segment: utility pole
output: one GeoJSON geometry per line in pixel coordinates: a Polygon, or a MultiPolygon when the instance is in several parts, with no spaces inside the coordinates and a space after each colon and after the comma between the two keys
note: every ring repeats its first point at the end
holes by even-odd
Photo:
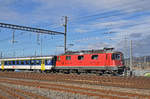
{"type": "Polygon", "coordinates": [[[21,50],[23,51],[22,54],[24,57],[24,48],[21,50]]]}
{"type": "Polygon", "coordinates": [[[66,54],[67,49],[67,45],[66,47],[67,41],[67,22],[68,24],[67,20],[68,22],[68,18],[69,17],[65,16],[65,24],[64,25],[65,29],[64,36],[64,51],[66,54]]]}
{"type": "Polygon", "coordinates": [[[40,37],[39,39],[40,36],[38,32],[37,35],[37,44],[40,45],[40,37]]]}
{"type": "Polygon", "coordinates": [[[16,52],[14,50],[13,55],[14,58],[16,56],[16,52]]]}
{"type": "Polygon", "coordinates": [[[16,43],[15,38],[15,29],[13,32],[12,38],[12,42],[13,44],[16,43]]]}
{"type": "Polygon", "coordinates": [[[3,56],[2,51],[1,53],[1,59],[3,56]]]}
{"type": "Polygon", "coordinates": [[[147,58],[148,57],[144,56],[144,63],[143,70],[146,66],[147,68],[147,58]]]}
{"type": "Polygon", "coordinates": [[[124,48],[125,58],[129,57],[128,56],[128,50],[127,52],[128,44],[128,39],[125,34],[124,40],[125,44],[124,42],[124,48]]]}
{"type": "Polygon", "coordinates": [[[43,44],[42,40],[42,36],[41,39],[41,57],[42,55],[42,42],[43,44]]]}
{"type": "Polygon", "coordinates": [[[132,69],[133,71],[132,67],[133,63],[132,65],[133,61],[132,50],[132,39],[130,42],[130,74],[132,77],[132,69]]]}
{"type": "MultiPolygon", "coordinates": [[[[1,23],[0,21],[0,27],[10,29],[18,30],[31,32],[36,33],[44,34],[55,35],[59,35],[57,34],[61,35],[59,34],[64,35],[64,47],[65,53],[67,48],[66,45],[66,41],[67,37],[66,39],[67,33],[67,16],[65,16],[65,26],[64,24],[65,29],[65,33],[61,32],[54,31],[43,29],[31,27],[26,26],[22,26],[13,24],[1,23]]],[[[12,39],[13,45],[16,41],[14,39],[15,35],[14,37],[14,32],[13,35],[13,41],[12,39]]],[[[42,54],[42,46],[41,48],[41,56],[42,54]]],[[[41,41],[42,43],[42,40],[41,41]]]]}
{"type": "Polygon", "coordinates": [[[36,56],[36,49],[35,51],[35,58],[36,56]]]}

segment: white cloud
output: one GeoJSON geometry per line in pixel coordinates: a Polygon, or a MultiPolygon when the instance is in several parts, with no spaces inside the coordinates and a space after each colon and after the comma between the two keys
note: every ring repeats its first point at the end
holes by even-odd
{"type": "Polygon", "coordinates": [[[150,2],[149,0],[131,0],[133,1],[129,0],[82,0],[81,3],[82,4],[88,5],[86,7],[89,9],[93,9],[95,10],[96,8],[102,10],[106,11],[107,9],[107,11],[112,10],[120,10],[128,12],[135,11],[140,11],[149,10],[150,8],[149,6],[150,2]]]}
{"type": "Polygon", "coordinates": [[[96,42],[102,40],[100,37],[87,37],[89,38],[84,38],[76,40],[73,42],[80,43],[78,42],[82,43],[85,43],[95,41],[96,42]]]}
{"type": "Polygon", "coordinates": [[[81,33],[85,33],[89,31],[84,29],[78,28],[76,30],[75,28],[75,32],[81,33]]]}
{"type": "MultiPolygon", "coordinates": [[[[78,40],[81,42],[88,42],[88,45],[79,47],[79,49],[96,49],[106,47],[115,47],[115,48],[124,52],[128,54],[125,56],[129,56],[129,45],[130,45],[129,41],[132,40],[133,40],[135,46],[134,49],[134,55],[147,55],[150,43],[149,39],[150,35],[149,33],[150,29],[150,16],[148,15],[144,15],[142,16],[137,18],[130,20],[132,19],[124,19],[112,21],[100,22],[92,22],[91,24],[87,25],[79,25],[80,28],[77,29],[86,29],[87,27],[87,33],[91,32],[92,34],[92,28],[93,30],[104,29],[108,29],[106,30],[110,32],[114,32],[114,34],[112,33],[112,34],[108,40],[110,41],[110,43],[106,43],[109,41],[99,42],[95,42],[95,44],[91,43],[89,43],[94,41],[94,39],[89,40],[88,39],[87,37],[84,41],[84,39],[78,40]],[[126,42],[125,40],[126,37],[126,42]]],[[[99,39],[99,41],[104,41],[101,39],[99,39]]],[[[104,38],[104,37],[105,36],[101,37],[104,38]]],[[[90,36],[89,38],[90,39],[90,36]]]]}
{"type": "MultiPolygon", "coordinates": [[[[80,39],[75,39],[72,41],[79,42],[86,42],[89,44],[84,46],[80,45],[79,49],[83,48],[92,49],[96,48],[95,49],[109,46],[110,47],[114,46],[119,49],[122,48],[123,50],[123,45],[121,45],[121,43],[125,35],[126,34],[127,34],[127,38],[141,41],[142,40],[148,41],[149,34],[150,28],[149,27],[150,20],[150,16],[144,16],[144,15],[136,19],[126,19],[123,17],[128,17],[134,13],[140,11],[149,11],[150,9],[150,5],[149,7],[150,1],[148,0],[96,0],[32,0],[30,1],[40,4],[35,6],[37,7],[31,12],[29,13],[21,13],[17,11],[13,10],[12,5],[15,3],[20,2],[20,0],[1,0],[0,3],[0,21],[2,22],[11,23],[30,25],[36,24],[49,23],[51,24],[60,22],[61,24],[60,20],[62,16],[66,15],[72,18],[73,17],[77,18],[83,16],[96,14],[96,15],[99,19],[100,20],[96,20],[93,16],[93,21],[78,23],[77,24],[78,26],[71,28],[71,32],[81,33],[88,34],[89,32],[98,31],[101,33],[104,28],[106,32],[109,32],[112,38],[112,41],[115,41],[116,43],[112,42],[108,42],[103,41],[104,36],[105,35],[101,35],[101,38],[96,35],[93,37],[86,38],[80,39]],[[112,16],[108,18],[106,17],[102,13],[106,12],[106,13],[110,11],[117,11],[121,13],[122,14],[123,12],[123,15],[116,15],[118,16],[112,14],[112,16]],[[100,42],[90,43],[90,42],[96,41],[101,41],[101,40],[104,42],[100,42]],[[104,18],[101,18],[101,16],[104,16],[104,18]],[[111,32],[115,32],[114,34],[112,33],[111,35],[111,32]],[[120,44],[120,46],[117,45],[120,44]]],[[[144,42],[144,47],[148,49],[148,43],[144,42]]]]}
{"type": "Polygon", "coordinates": [[[50,22],[50,20],[55,22],[59,20],[58,19],[62,16],[67,15],[72,17],[76,17],[76,15],[79,15],[79,12],[86,11],[97,13],[100,13],[105,12],[111,10],[118,10],[123,9],[125,10],[133,8],[138,9],[138,8],[143,9],[149,9],[149,1],[144,1],[138,2],[141,0],[132,0],[132,2],[129,0],[60,0],[30,0],[39,4],[34,11],[30,14],[26,13],[25,15],[12,10],[11,5],[15,4],[13,3],[21,2],[18,0],[6,0],[0,2],[1,7],[0,8],[1,15],[0,17],[2,21],[3,19],[11,21],[12,20],[18,20],[17,22],[21,21],[25,23],[32,23],[30,22],[36,23],[44,21],[45,22],[49,20],[50,22]],[[130,6],[132,7],[127,7],[130,6]],[[57,20],[55,21],[53,20],[57,20]],[[25,20],[22,20],[23,19],[25,20]]]}

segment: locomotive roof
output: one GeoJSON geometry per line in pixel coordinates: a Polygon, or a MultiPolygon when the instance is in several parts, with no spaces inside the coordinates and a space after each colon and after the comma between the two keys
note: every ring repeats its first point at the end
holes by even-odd
{"type": "Polygon", "coordinates": [[[81,53],[84,54],[88,54],[101,53],[114,53],[118,51],[113,51],[114,48],[105,48],[102,50],[88,50],[74,51],[69,51],[62,55],[68,55],[81,54],[81,53]]]}

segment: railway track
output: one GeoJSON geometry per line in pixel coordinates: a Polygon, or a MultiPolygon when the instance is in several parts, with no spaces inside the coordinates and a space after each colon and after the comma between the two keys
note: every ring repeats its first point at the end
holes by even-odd
{"type": "Polygon", "coordinates": [[[4,91],[3,92],[3,93],[7,93],[7,95],[3,96],[5,95],[0,95],[0,98],[3,99],[51,99],[43,96],[41,96],[37,94],[32,93],[22,90],[10,87],[9,87],[5,85],[0,84],[0,90],[4,91]]]}
{"type": "MultiPolygon", "coordinates": [[[[110,90],[106,90],[98,89],[88,88],[73,86],[58,84],[51,84],[47,82],[46,84],[46,82],[32,81],[15,80],[5,79],[0,79],[1,84],[2,83],[3,83],[7,84],[6,83],[15,85],[19,85],[33,87],[45,89],[59,91],[67,92],[75,94],[78,94],[90,96],[95,96],[100,98],[101,99],[101,98],[114,99],[127,99],[132,98],[130,99],[137,97],[141,99],[149,99],[150,97],[149,95],[133,94],[134,93],[122,92],[114,91],[110,90]]],[[[12,89],[9,86],[8,89],[10,89],[13,91],[10,91],[10,93],[16,91],[14,92],[19,92],[27,94],[27,96],[33,96],[38,97],[38,99],[49,99],[47,98],[40,98],[41,97],[37,95],[32,93],[34,95],[30,95],[29,92],[25,92],[21,90],[16,89],[12,89]]],[[[20,97],[15,94],[14,95],[16,97],[20,97]]],[[[25,99],[21,97],[20,99],[25,99]]],[[[8,88],[6,87],[8,86],[3,87],[6,88],[8,88]]]]}
{"type": "Polygon", "coordinates": [[[58,81],[65,82],[76,83],[89,84],[98,85],[111,86],[127,88],[131,88],[146,89],[150,89],[150,78],[144,77],[123,77],[107,76],[103,76],[87,75],[75,75],[71,74],[73,75],[61,74],[49,74],[33,73],[11,73],[13,72],[9,73],[4,73],[0,72],[0,77],[8,77],[13,78],[30,79],[38,80],[53,81],[58,81]]]}
{"type": "MultiPolygon", "coordinates": [[[[104,77],[89,75],[70,75],[54,74],[50,74],[30,73],[11,73],[13,72],[7,73],[2,73],[1,71],[0,76],[0,90],[3,90],[8,93],[14,97],[16,97],[14,99],[24,99],[28,99],[23,97],[33,97],[30,99],[50,99],[51,97],[46,96],[42,96],[38,94],[25,91],[21,89],[17,88],[14,88],[11,86],[5,84],[8,84],[16,86],[28,86],[28,87],[40,89],[45,90],[52,90],[58,92],[69,93],[73,94],[84,95],[90,97],[97,97],[93,99],[139,99],[150,99],[150,95],[146,94],[137,93],[123,92],[116,90],[100,89],[88,87],[83,87],[82,84],[86,84],[90,86],[95,85],[115,86],[117,89],[117,87],[128,88],[134,88],[139,90],[145,90],[150,89],[150,86],[147,84],[150,83],[150,79],[149,78],[139,77],[131,77],[133,78],[127,77],[104,77]],[[65,83],[70,83],[73,85],[69,85],[65,83]],[[78,84],[78,86],[75,86],[74,83],[78,84]],[[61,84],[59,83],[57,82],[61,82],[61,84]],[[139,84],[143,84],[141,85],[137,85],[139,84]],[[144,84],[145,82],[145,85],[142,85],[144,84]],[[54,83],[49,83],[52,82],[54,83]],[[62,83],[63,81],[63,85],[62,83]]],[[[3,99],[9,99],[8,97],[4,97],[4,96],[0,94],[0,98],[3,99]]],[[[92,99],[93,98],[90,98],[88,99],[92,99]]]]}

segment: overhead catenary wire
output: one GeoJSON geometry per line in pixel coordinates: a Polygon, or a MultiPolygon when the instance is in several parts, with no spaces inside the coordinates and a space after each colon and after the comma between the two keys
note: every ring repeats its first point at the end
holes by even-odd
{"type": "MultiPolygon", "coordinates": [[[[116,14],[112,15],[114,14],[110,15],[106,16],[102,16],[104,15],[115,11],[120,11],[120,12],[124,11],[125,12],[124,10],[128,10],[128,12],[131,12],[129,9],[132,8],[131,4],[130,5],[131,2],[128,3],[124,4],[119,6],[121,6],[119,9],[119,10],[115,8],[119,8],[117,7],[111,8],[111,10],[107,10],[103,11],[99,10],[101,11],[96,11],[101,13],[97,13],[89,15],[79,17],[75,19],[72,19],[68,22],[72,23],[77,22],[83,20],[89,20],[90,18],[94,18],[94,20],[96,16],[98,20],[98,18],[102,18],[106,17],[107,18],[109,16],[109,17],[112,16],[116,16],[116,14]],[[127,6],[124,6],[125,5],[127,6]]],[[[133,2],[132,3],[134,3],[134,7],[135,6],[141,5],[143,3],[144,4],[148,3],[146,1],[142,1],[142,3],[140,2],[141,3],[137,2],[135,2],[137,3],[133,2]]],[[[141,8],[134,8],[136,9],[132,9],[132,12],[142,12],[140,11],[136,11],[141,8]]],[[[127,12],[125,13],[124,14],[126,14],[127,14],[127,12]]],[[[123,14],[123,13],[120,14],[123,15],[123,14]]],[[[118,13],[117,15],[119,15],[118,13]]]]}
{"type": "MultiPolygon", "coordinates": [[[[9,36],[3,39],[0,39],[0,43],[3,42],[9,41],[12,37],[13,36],[9,36]]],[[[14,37],[18,37],[24,34],[21,33],[19,34],[18,34],[14,37]]]]}
{"type": "MultiPolygon", "coordinates": [[[[85,18],[80,19],[84,21],[86,21],[84,20],[91,21],[89,20],[92,19],[93,22],[93,19],[92,18],[97,17],[98,17],[96,20],[99,19],[106,19],[110,18],[114,16],[117,16],[115,17],[119,16],[119,15],[120,14],[120,17],[121,16],[125,15],[129,15],[125,13],[121,13],[116,14],[118,13],[115,14],[114,12],[114,15],[110,16],[112,15],[108,16],[110,15],[102,16],[104,15],[91,16],[90,17],[86,16],[85,17],[85,18]],[[101,17],[99,17],[99,16],[100,16],[101,17]],[[90,19],[89,19],[89,18],[90,18],[90,19]]],[[[79,22],[76,20],[72,22],[72,20],[70,23],[75,23],[75,25],[77,25],[76,22],[79,22]]],[[[86,24],[89,25],[93,25],[91,24],[86,24]]],[[[73,24],[71,24],[71,25],[72,25],[73,24]]],[[[84,23],[84,25],[85,25],[85,24],[84,23]]]]}
{"type": "MultiPolygon", "coordinates": [[[[90,19],[85,20],[87,19],[83,20],[87,22],[81,25],[89,25],[89,24],[91,20],[91,22],[97,21],[97,23],[98,23],[97,19],[98,21],[98,18],[101,23],[105,23],[106,22],[110,20],[111,19],[112,21],[112,19],[116,19],[116,22],[117,21],[122,19],[125,18],[133,16],[133,14],[129,13],[120,12],[118,13],[114,13],[111,15],[104,15],[100,17],[94,18],[94,21],[92,21],[93,19],[92,20],[90,19]],[[87,23],[88,21],[89,23],[87,23]],[[129,15],[130,15],[131,16],[129,16],[129,15]],[[121,18],[121,16],[122,16],[122,17],[121,18]],[[118,19],[117,20],[117,18],[118,18],[118,19]],[[108,20],[108,19],[109,19],[109,20],[108,20]]],[[[70,23],[71,26],[78,26],[79,23],[77,22],[73,22],[75,23],[70,23]]],[[[150,12],[146,12],[149,14],[150,14],[150,12]]],[[[139,14],[142,12],[138,12],[139,14]]],[[[136,14],[137,14],[137,13],[136,12],[136,14]]],[[[82,21],[81,20],[81,22],[82,22],[82,21]]],[[[115,21],[115,20],[114,20],[114,21],[115,21]]]]}
{"type": "MultiPolygon", "coordinates": [[[[95,25],[98,23],[99,24],[99,22],[96,22],[96,24],[88,24],[86,23],[86,24],[81,24],[81,25],[75,24],[75,25],[77,25],[77,28],[79,26],[81,27],[82,26],[86,27],[87,25],[92,26],[92,25],[94,26],[95,25]]],[[[107,15],[107,16],[103,17],[103,18],[101,17],[102,19],[101,20],[103,20],[103,19],[108,19],[108,17],[112,17],[107,15]]],[[[120,14],[120,15],[126,15],[124,13],[120,14]]],[[[119,14],[116,14],[116,15],[119,15],[119,14]]],[[[103,22],[100,22],[102,24],[103,22]]],[[[90,32],[93,32],[93,31],[90,31],[90,32]]],[[[114,23],[115,21],[113,21],[114,23]]],[[[126,17],[126,16],[123,16],[126,17]]],[[[105,22],[106,23],[107,21],[105,22]]],[[[107,27],[107,25],[106,26],[107,27]]],[[[118,17],[118,16],[117,16],[118,17]]],[[[128,16],[127,16],[128,17],[128,16]]],[[[118,21],[118,20],[117,20],[118,21]]],[[[145,23],[145,22],[144,23],[145,23]]],[[[125,23],[124,23],[125,24],[125,23]]],[[[71,25],[72,25],[72,24],[71,25]]],[[[74,24],[73,25],[74,25],[74,24]]],[[[113,25],[113,24],[112,25],[113,25]]]]}
{"type": "MultiPolygon", "coordinates": [[[[79,27],[84,27],[85,28],[86,26],[93,26],[97,24],[103,24],[103,23],[107,23],[107,21],[104,21],[104,22],[88,23],[88,24],[87,23],[86,24],[84,23],[84,24],[78,25],[79,24],[73,23],[73,24],[71,24],[73,28],[74,26],[77,26],[78,27],[79,26],[79,27]]],[[[148,22],[136,23],[134,24],[134,23],[128,23],[127,21],[126,23],[123,23],[125,25],[126,24],[130,25],[131,24],[131,26],[134,26],[134,25],[147,24],[148,22]]],[[[101,20],[106,19],[107,20],[108,19],[108,17],[112,17],[107,15],[107,17],[105,16],[105,17],[103,17],[103,18],[101,17],[102,19],[101,20]]],[[[120,20],[117,20],[115,21],[113,20],[113,21],[110,21],[110,22],[116,22],[120,20]]],[[[121,15],[129,15],[129,14],[121,14],[121,15]]],[[[130,16],[123,16],[125,18],[130,16]]],[[[108,24],[105,24],[107,28],[108,24]]],[[[147,13],[147,14],[150,14],[150,12],[147,13]]],[[[119,17],[119,13],[118,16],[115,17],[119,17]]],[[[114,25],[114,24],[111,24],[111,25],[114,25]]],[[[111,27],[111,29],[114,29],[111,27]]],[[[92,32],[91,30],[90,32],[92,32]]],[[[137,12],[140,13],[140,12],[137,12]]],[[[116,14],[117,15],[117,14],[116,14]]],[[[109,22],[109,21],[108,22],[109,22]]],[[[103,27],[104,28],[104,27],[103,27]]]]}

